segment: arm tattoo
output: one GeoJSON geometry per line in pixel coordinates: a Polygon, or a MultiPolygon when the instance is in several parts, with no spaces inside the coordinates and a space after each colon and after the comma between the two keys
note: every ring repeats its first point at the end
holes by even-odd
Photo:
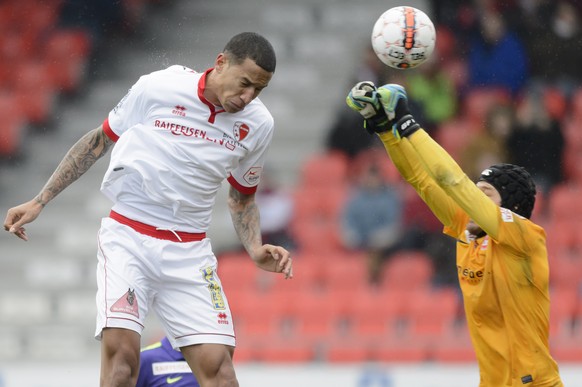
{"type": "Polygon", "coordinates": [[[246,195],[241,193],[232,187],[230,187],[228,201],[230,211],[234,227],[240,240],[245,248],[249,253],[262,245],[262,241],[260,229],[260,220],[259,211],[254,199],[254,195],[246,195]]]}
{"type": "Polygon", "coordinates": [[[44,207],[47,203],[55,197],[67,187],[85,173],[98,159],[105,155],[113,144],[112,140],[106,136],[101,127],[87,133],[71,147],[58,166],[41,191],[34,199],[44,207]]]}

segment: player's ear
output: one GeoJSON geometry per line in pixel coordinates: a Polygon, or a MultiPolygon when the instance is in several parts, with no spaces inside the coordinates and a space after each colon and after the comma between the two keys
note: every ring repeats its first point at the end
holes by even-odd
{"type": "Polygon", "coordinates": [[[219,53],[215,61],[214,66],[214,67],[218,74],[219,73],[227,66],[228,59],[226,55],[223,53],[219,53]]]}

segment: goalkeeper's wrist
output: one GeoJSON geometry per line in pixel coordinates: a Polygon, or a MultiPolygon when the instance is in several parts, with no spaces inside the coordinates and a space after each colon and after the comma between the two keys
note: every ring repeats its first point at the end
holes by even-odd
{"type": "Polygon", "coordinates": [[[420,129],[420,125],[419,125],[411,114],[406,114],[393,124],[393,130],[397,132],[402,139],[409,136],[415,132],[420,129]]]}

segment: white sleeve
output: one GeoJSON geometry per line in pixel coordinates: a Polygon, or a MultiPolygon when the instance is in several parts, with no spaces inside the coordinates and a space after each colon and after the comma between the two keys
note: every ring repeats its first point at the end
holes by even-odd
{"type": "Polygon", "coordinates": [[[273,124],[271,120],[270,126],[261,142],[245,157],[241,161],[237,168],[231,171],[228,181],[237,190],[245,194],[251,194],[255,192],[260,181],[261,175],[267,154],[273,135],[273,124]]]}
{"type": "Polygon", "coordinates": [[[128,92],[113,109],[109,112],[107,124],[113,134],[119,137],[128,129],[137,124],[143,123],[144,118],[146,115],[146,95],[148,80],[150,78],[146,75],[140,78],[129,90],[128,92]]]}

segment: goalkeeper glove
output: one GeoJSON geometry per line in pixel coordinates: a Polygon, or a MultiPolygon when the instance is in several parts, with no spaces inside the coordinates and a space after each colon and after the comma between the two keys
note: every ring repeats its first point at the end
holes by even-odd
{"type": "Polygon", "coordinates": [[[420,129],[420,125],[416,122],[414,118],[410,113],[405,89],[401,86],[396,84],[387,84],[377,89],[378,96],[388,119],[392,127],[392,131],[394,136],[399,139],[410,136],[413,133],[420,129]]]}
{"type": "Polygon", "coordinates": [[[376,88],[373,82],[365,81],[356,84],[351,90],[346,98],[346,102],[349,107],[362,115],[365,119],[364,124],[365,129],[371,134],[383,132],[389,130],[389,120],[380,101],[376,88]]]}

